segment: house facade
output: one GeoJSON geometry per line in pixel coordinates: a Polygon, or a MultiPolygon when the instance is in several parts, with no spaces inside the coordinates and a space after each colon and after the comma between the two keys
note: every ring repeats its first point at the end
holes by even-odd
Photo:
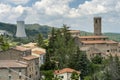
{"type": "Polygon", "coordinates": [[[71,77],[74,72],[78,74],[79,75],[78,80],[80,80],[80,72],[70,68],[65,68],[61,70],[55,70],[54,73],[54,77],[60,78],[62,80],[72,80],[71,77]]]}

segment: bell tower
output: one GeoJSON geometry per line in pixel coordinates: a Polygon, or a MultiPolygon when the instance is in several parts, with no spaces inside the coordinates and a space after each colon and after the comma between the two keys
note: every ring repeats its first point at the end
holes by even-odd
{"type": "Polygon", "coordinates": [[[102,26],[101,21],[101,17],[94,17],[94,34],[95,36],[99,36],[102,35],[101,30],[101,24],[102,26]]]}

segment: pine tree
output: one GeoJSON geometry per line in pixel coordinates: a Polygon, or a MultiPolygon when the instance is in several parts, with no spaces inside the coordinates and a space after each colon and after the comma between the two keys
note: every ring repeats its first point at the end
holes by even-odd
{"type": "Polygon", "coordinates": [[[38,34],[38,38],[37,41],[38,39],[37,44],[40,48],[41,47],[45,44],[43,42],[43,38],[42,34],[38,34]]]}

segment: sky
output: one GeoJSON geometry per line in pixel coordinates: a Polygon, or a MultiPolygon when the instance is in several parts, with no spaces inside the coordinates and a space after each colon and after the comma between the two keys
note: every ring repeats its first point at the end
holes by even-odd
{"type": "Polygon", "coordinates": [[[102,17],[102,32],[111,32],[120,33],[120,0],[0,0],[0,22],[2,22],[16,24],[17,19],[18,20],[24,20],[26,24],[32,24],[37,23],[41,25],[48,25],[54,27],[60,27],[64,24],[65,24],[70,27],[70,29],[80,30],[84,31],[93,32],[93,18],[96,17],[102,17]]]}

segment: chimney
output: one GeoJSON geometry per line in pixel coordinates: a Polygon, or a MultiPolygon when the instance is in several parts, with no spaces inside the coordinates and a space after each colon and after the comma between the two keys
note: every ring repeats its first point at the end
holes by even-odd
{"type": "Polygon", "coordinates": [[[94,35],[97,36],[101,36],[102,35],[101,30],[101,24],[102,26],[101,21],[101,17],[94,17],[94,35]]]}
{"type": "Polygon", "coordinates": [[[26,37],[25,26],[25,25],[24,21],[17,21],[17,26],[16,37],[22,37],[20,38],[24,37],[22,38],[26,37]]]}

